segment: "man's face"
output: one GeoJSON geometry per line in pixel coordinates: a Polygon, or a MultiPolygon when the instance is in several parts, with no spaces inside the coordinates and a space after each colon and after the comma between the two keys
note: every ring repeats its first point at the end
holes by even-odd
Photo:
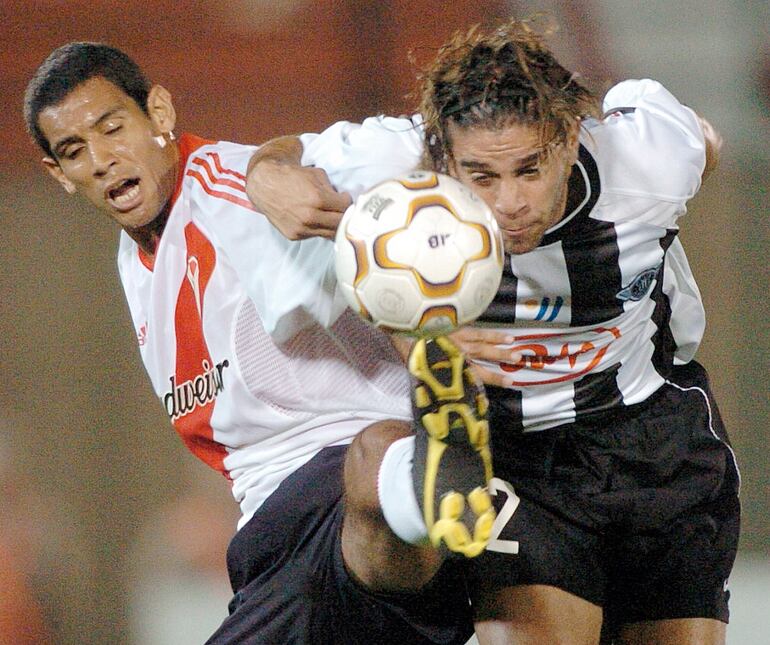
{"type": "Polygon", "coordinates": [[[448,129],[451,143],[452,159],[449,167],[450,173],[475,191],[492,210],[502,231],[505,249],[509,254],[522,254],[533,250],[539,245],[546,231],[563,218],[566,203],[567,185],[571,167],[575,161],[578,144],[576,133],[570,136],[565,144],[552,147],[548,155],[543,155],[537,127],[512,123],[502,128],[490,129],[480,126],[460,127],[450,122],[448,129]]]}
{"type": "MultiPolygon", "coordinates": [[[[42,110],[37,120],[54,153],[54,158],[45,157],[44,162],[53,176],[70,192],[80,192],[97,207],[105,211],[125,229],[134,229],[152,222],[159,214],[171,197],[174,189],[176,169],[176,152],[173,145],[166,145],[161,133],[171,131],[163,116],[158,117],[157,106],[150,105],[151,116],[147,116],[133,100],[112,83],[101,77],[95,77],[80,84],[59,103],[42,110]]],[[[167,96],[167,92],[157,85],[151,93],[151,100],[157,101],[159,89],[167,96]]],[[[173,122],[173,109],[168,98],[173,122]]]]}

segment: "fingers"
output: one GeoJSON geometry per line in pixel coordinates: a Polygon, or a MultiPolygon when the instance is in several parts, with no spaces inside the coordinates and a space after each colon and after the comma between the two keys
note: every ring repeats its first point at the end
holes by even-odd
{"type": "Polygon", "coordinates": [[[508,379],[510,378],[501,373],[490,370],[476,363],[472,362],[470,364],[472,370],[485,386],[494,386],[504,388],[509,386],[508,379]]]}
{"type": "Polygon", "coordinates": [[[252,168],[247,178],[247,194],[257,209],[289,240],[298,240],[317,236],[333,238],[342,215],[352,201],[349,194],[336,192],[323,169],[288,165],[268,160],[264,160],[252,168]]]}
{"type": "Polygon", "coordinates": [[[319,185],[312,204],[308,208],[299,209],[296,215],[295,221],[297,225],[293,232],[295,236],[289,239],[303,239],[308,237],[319,236],[334,239],[341,217],[353,201],[348,193],[337,192],[329,183],[325,184],[319,185]]]}
{"type": "Polygon", "coordinates": [[[494,329],[467,326],[459,329],[450,335],[452,339],[468,358],[492,362],[516,364],[520,362],[522,356],[520,352],[514,350],[510,347],[515,341],[515,337],[508,332],[494,329]]]}
{"type": "Polygon", "coordinates": [[[345,192],[337,192],[330,184],[327,189],[319,190],[319,199],[318,210],[334,212],[341,214],[345,212],[352,202],[351,196],[345,192]]]}
{"type": "Polygon", "coordinates": [[[343,213],[339,211],[325,210],[314,208],[308,208],[306,209],[299,209],[295,212],[290,226],[287,226],[285,231],[282,231],[287,238],[294,240],[306,239],[312,237],[324,237],[328,239],[334,239],[338,225],[343,213]]]}

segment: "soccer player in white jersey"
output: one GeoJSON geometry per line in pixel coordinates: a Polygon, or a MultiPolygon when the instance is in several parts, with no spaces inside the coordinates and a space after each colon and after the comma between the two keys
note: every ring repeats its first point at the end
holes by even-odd
{"type": "Polygon", "coordinates": [[[325,239],[289,242],[254,208],[245,191],[246,168],[257,147],[172,134],[177,118],[168,90],[149,83],[134,62],[118,49],[95,43],[71,43],[55,50],[32,76],[25,98],[25,118],[31,134],[44,152],[44,165],[67,193],[80,193],[122,227],[118,261],[142,359],[173,426],[193,453],[228,479],[244,514],[228,551],[228,567],[235,593],[230,616],[209,642],[302,643],[313,645],[412,643],[464,644],[473,630],[460,561],[484,551],[495,516],[486,486],[491,476],[484,393],[454,346],[443,339],[419,343],[408,359],[420,395],[416,418],[435,413],[447,436],[429,438],[419,422],[413,431],[410,376],[389,337],[372,328],[346,308],[333,279],[333,245],[325,239]],[[437,466],[411,460],[429,441],[443,444],[437,466]],[[436,484],[435,498],[422,496],[436,484]]]}
{"type": "Polygon", "coordinates": [[[417,165],[447,172],[475,190],[493,210],[505,237],[506,265],[501,289],[482,321],[497,330],[465,329],[455,337],[484,377],[491,402],[490,425],[495,462],[498,521],[486,554],[469,562],[477,633],[481,642],[588,644],[604,640],[637,645],[717,645],[725,641],[729,576],[737,548],[739,526],[738,471],[703,369],[693,359],[705,326],[700,297],[677,234],[678,219],[717,160],[721,139],[711,126],[653,80],[625,81],[611,88],[601,104],[556,60],[530,23],[513,21],[488,34],[478,29],[459,35],[441,49],[423,78],[420,114],[412,119],[372,118],[360,125],[340,122],[319,135],[279,139],[261,148],[252,162],[247,191],[278,228],[292,238],[332,234],[340,216],[332,186],[354,182],[357,172],[381,164],[384,179],[396,158],[401,172],[417,165]]]}

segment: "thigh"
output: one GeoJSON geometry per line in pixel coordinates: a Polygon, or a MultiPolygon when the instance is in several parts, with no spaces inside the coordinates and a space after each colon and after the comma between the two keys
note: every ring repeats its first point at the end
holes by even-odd
{"type": "Polygon", "coordinates": [[[479,592],[474,598],[474,608],[476,631],[480,645],[493,645],[513,643],[520,645],[540,645],[544,643],[558,643],[562,645],[596,645],[599,641],[602,619],[602,611],[600,607],[565,591],[553,587],[541,585],[522,585],[520,586],[479,592]]]}
{"type": "Polygon", "coordinates": [[[627,625],[622,628],[619,636],[615,641],[616,645],[724,645],[726,641],[726,625],[719,620],[702,619],[679,619],[656,621],[649,621],[627,625]]]}
{"type": "Polygon", "coordinates": [[[638,488],[632,509],[617,532],[610,532],[607,561],[611,563],[607,612],[612,623],[621,624],[680,619],[711,619],[727,623],[728,617],[728,581],[738,547],[740,520],[737,468],[703,371],[689,365],[685,380],[667,386],[648,424],[660,439],[657,463],[666,464],[667,455],[676,455],[667,463],[668,476],[653,485],[646,479],[638,488]],[[666,426],[666,438],[658,431],[660,425],[666,426]]]}
{"type": "Polygon", "coordinates": [[[604,604],[606,578],[601,557],[601,526],[583,504],[576,503],[579,497],[592,495],[597,485],[593,477],[579,464],[570,468],[567,476],[558,464],[567,429],[563,427],[528,433],[508,431],[504,417],[492,415],[493,458],[496,476],[491,481],[489,487],[497,513],[490,542],[486,551],[469,564],[470,580],[474,590],[515,587],[521,585],[542,585],[559,589],[596,605],[604,604]]]}
{"type": "Polygon", "coordinates": [[[616,625],[646,621],[694,618],[714,619],[726,623],[729,617],[728,606],[729,596],[728,581],[737,551],[740,517],[739,503],[736,495],[728,493],[684,513],[664,528],[620,537],[613,546],[608,561],[613,562],[608,587],[607,619],[616,625]]]}
{"type": "Polygon", "coordinates": [[[369,592],[352,578],[342,560],[341,535],[344,512],[342,474],[346,447],[323,449],[316,457],[286,480],[238,533],[228,549],[228,566],[235,594],[230,615],[207,643],[211,645],[230,645],[235,643],[297,645],[344,645],[404,643],[419,645],[463,645],[472,634],[472,618],[461,569],[453,564],[442,567],[434,580],[417,593],[387,595],[369,592]]]}

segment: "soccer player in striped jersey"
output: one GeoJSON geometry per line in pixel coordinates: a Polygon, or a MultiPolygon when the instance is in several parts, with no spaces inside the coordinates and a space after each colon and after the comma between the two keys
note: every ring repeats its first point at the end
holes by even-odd
{"type": "Polygon", "coordinates": [[[279,229],[292,238],[332,234],[341,214],[334,189],[355,191],[380,163],[384,180],[397,159],[399,173],[420,165],[458,177],[488,203],[504,232],[506,263],[502,286],[478,327],[461,330],[455,337],[488,385],[498,519],[486,554],[469,563],[477,631],[480,642],[588,644],[615,637],[620,644],[724,644],[728,609],[727,582],[736,552],[739,531],[738,470],[703,368],[693,359],[704,330],[703,305],[676,230],[688,202],[717,161],[721,139],[711,126],[654,80],[630,80],[617,84],[599,101],[559,64],[531,23],[513,21],[489,33],[475,28],[445,44],[423,77],[420,114],[410,119],[370,118],[359,125],[340,121],[319,135],[279,139],[261,148],[253,160],[246,190],[279,229]]]}
{"type": "Polygon", "coordinates": [[[387,336],[369,326],[347,308],[334,282],[332,243],[325,239],[289,242],[252,206],[245,189],[247,166],[257,147],[173,134],[177,116],[169,92],[160,85],[151,85],[134,62],[118,49],[95,43],[71,43],[55,50],[32,76],[25,98],[25,117],[30,133],[44,152],[43,165],[68,194],[79,193],[122,227],[118,263],[143,363],[172,424],[192,453],[227,477],[243,515],[228,551],[228,568],[235,593],[229,617],[209,642],[305,643],[315,645],[410,643],[460,645],[473,633],[470,608],[459,561],[481,554],[492,530],[494,512],[487,487],[491,474],[483,390],[455,347],[446,341],[417,344],[409,359],[416,381],[413,386],[400,354],[387,336]],[[413,456],[438,441],[442,455],[433,463],[413,463],[413,456]],[[419,419],[436,414],[441,437],[429,438],[419,419]],[[412,390],[416,393],[417,424],[412,422],[412,390]],[[438,503],[446,493],[454,503],[445,508],[438,503]],[[422,493],[436,488],[432,499],[422,493]]]}

